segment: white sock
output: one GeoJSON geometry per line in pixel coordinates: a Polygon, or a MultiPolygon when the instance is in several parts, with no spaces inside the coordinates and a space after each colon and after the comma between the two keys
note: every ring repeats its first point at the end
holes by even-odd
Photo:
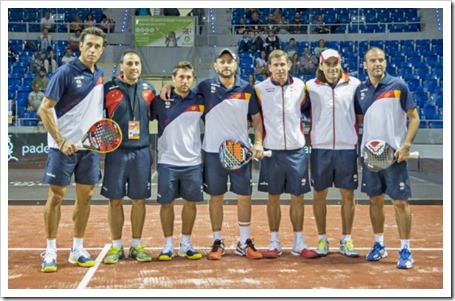
{"type": "Polygon", "coordinates": [[[378,234],[374,234],[375,242],[379,242],[381,246],[384,246],[384,234],[382,233],[378,234]]]}
{"type": "Polygon", "coordinates": [[[190,243],[190,240],[191,236],[189,235],[182,235],[181,244],[186,244],[190,243]]]}
{"type": "Polygon", "coordinates": [[[132,239],[131,246],[133,248],[141,244],[141,239],[132,239]]]}
{"type": "Polygon", "coordinates": [[[173,245],[173,237],[171,236],[167,237],[165,237],[165,245],[173,245]]]}
{"type": "Polygon", "coordinates": [[[406,248],[409,250],[410,250],[410,239],[401,239],[401,249],[406,248]]]}
{"type": "Polygon", "coordinates": [[[122,247],[122,243],[121,239],[117,240],[113,240],[112,242],[112,246],[115,247],[119,248],[120,250],[123,246],[122,247]]]}
{"type": "Polygon", "coordinates": [[[214,241],[218,239],[221,240],[221,231],[216,231],[212,233],[214,234],[213,235],[214,241]]]}
{"type": "Polygon", "coordinates": [[[319,240],[328,240],[327,235],[325,234],[321,234],[323,235],[319,235],[319,240]]]}
{"type": "Polygon", "coordinates": [[[249,222],[238,222],[240,231],[240,244],[245,244],[246,240],[250,237],[250,227],[251,223],[249,222]]]}
{"type": "Polygon", "coordinates": [[[351,235],[342,235],[342,239],[340,239],[344,242],[351,240],[351,235]]]}
{"type": "Polygon", "coordinates": [[[82,249],[83,247],[83,238],[73,238],[73,250],[78,249],[82,249]]]}
{"type": "Polygon", "coordinates": [[[49,240],[49,239],[46,241],[47,245],[47,249],[52,249],[56,251],[57,250],[56,243],[56,239],[53,239],[49,240]]]}
{"type": "Polygon", "coordinates": [[[279,238],[279,232],[271,232],[271,241],[275,241],[279,242],[280,241],[279,238]]]}
{"type": "Polygon", "coordinates": [[[296,242],[300,241],[304,242],[303,233],[304,232],[300,231],[298,232],[294,232],[294,242],[298,243],[296,242]]]}

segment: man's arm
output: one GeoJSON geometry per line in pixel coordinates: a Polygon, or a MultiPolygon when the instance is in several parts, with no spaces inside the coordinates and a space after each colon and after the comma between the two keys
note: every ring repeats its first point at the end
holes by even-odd
{"type": "Polygon", "coordinates": [[[254,134],[254,138],[253,153],[254,157],[258,158],[262,158],[263,156],[263,151],[264,151],[262,143],[263,143],[263,127],[262,118],[259,112],[258,114],[252,115],[254,134]]]}
{"type": "Polygon", "coordinates": [[[74,153],[77,149],[76,145],[72,142],[65,139],[61,134],[59,130],[55,121],[53,113],[53,109],[57,103],[56,101],[45,97],[44,98],[39,108],[39,112],[38,112],[42,122],[46,129],[52,137],[56,142],[60,150],[64,153],[68,155],[74,153]]]}
{"type": "Polygon", "coordinates": [[[409,159],[410,152],[410,148],[415,137],[417,133],[420,123],[420,118],[416,107],[407,110],[407,115],[409,120],[407,132],[405,139],[402,145],[395,153],[395,157],[397,158],[397,162],[405,161],[409,159]]]}

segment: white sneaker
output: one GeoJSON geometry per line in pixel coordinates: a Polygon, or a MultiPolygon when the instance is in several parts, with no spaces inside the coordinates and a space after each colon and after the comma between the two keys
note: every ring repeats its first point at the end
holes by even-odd
{"type": "Polygon", "coordinates": [[[189,242],[185,244],[180,244],[179,252],[179,256],[181,257],[185,257],[188,259],[200,259],[202,258],[202,254],[193,248],[192,244],[189,242]]]}
{"type": "Polygon", "coordinates": [[[41,254],[42,259],[41,270],[43,272],[55,272],[57,269],[57,257],[56,250],[52,249],[46,249],[46,251],[42,253],[41,254]]]}
{"type": "Polygon", "coordinates": [[[76,249],[71,248],[70,254],[69,255],[68,262],[72,264],[77,264],[82,267],[93,267],[95,264],[95,260],[93,260],[90,256],[90,255],[84,248],[76,249]]]}

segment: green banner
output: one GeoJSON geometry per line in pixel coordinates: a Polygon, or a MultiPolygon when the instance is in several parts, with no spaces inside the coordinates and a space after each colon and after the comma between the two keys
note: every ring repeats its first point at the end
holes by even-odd
{"type": "Polygon", "coordinates": [[[195,17],[160,17],[138,16],[134,16],[134,40],[135,46],[166,47],[194,47],[194,39],[195,17]]]}

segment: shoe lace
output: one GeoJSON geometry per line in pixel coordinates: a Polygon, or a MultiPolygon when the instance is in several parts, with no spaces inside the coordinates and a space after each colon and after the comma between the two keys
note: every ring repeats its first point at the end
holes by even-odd
{"type": "Polygon", "coordinates": [[[280,242],[276,241],[271,241],[269,249],[270,250],[276,249],[279,250],[281,246],[280,247],[280,242]]]}
{"type": "Polygon", "coordinates": [[[79,256],[76,257],[80,257],[82,255],[83,257],[90,258],[90,255],[87,250],[83,249],[78,249],[74,251],[76,252],[75,253],[79,256]]]}
{"type": "Polygon", "coordinates": [[[354,245],[352,240],[347,240],[349,241],[345,241],[345,243],[346,249],[351,251],[354,250],[354,245]]]}
{"type": "Polygon", "coordinates": [[[141,245],[137,245],[137,246],[133,248],[139,253],[145,253],[145,248],[141,245]]]}
{"type": "Polygon", "coordinates": [[[113,247],[109,250],[108,255],[110,256],[115,255],[120,252],[121,249],[117,247],[113,247]]]}
{"type": "Polygon", "coordinates": [[[218,240],[215,240],[212,246],[212,252],[216,252],[219,250],[217,249],[221,247],[221,240],[217,239],[218,240]]]}
{"type": "Polygon", "coordinates": [[[41,253],[40,255],[46,263],[47,262],[51,262],[56,258],[56,254],[55,250],[51,249],[47,249],[47,250],[41,253]]]}
{"type": "Polygon", "coordinates": [[[402,248],[404,249],[400,250],[399,255],[400,253],[400,258],[404,260],[408,260],[411,254],[409,250],[406,248],[402,248]]]}
{"type": "Polygon", "coordinates": [[[320,239],[318,242],[318,249],[326,249],[327,245],[327,240],[323,239],[320,239]]]}
{"type": "Polygon", "coordinates": [[[253,243],[253,240],[249,238],[248,238],[245,243],[246,243],[246,245],[252,249],[252,250],[256,252],[257,251],[253,243]]]}

